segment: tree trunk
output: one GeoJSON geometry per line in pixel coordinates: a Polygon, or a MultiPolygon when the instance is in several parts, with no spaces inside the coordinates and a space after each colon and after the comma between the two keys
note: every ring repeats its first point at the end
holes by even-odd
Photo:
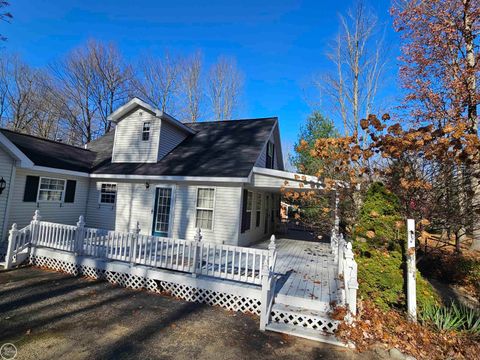
{"type": "MultiPolygon", "coordinates": [[[[472,27],[473,20],[471,10],[472,5],[470,0],[463,0],[464,8],[464,35],[466,47],[467,70],[469,73],[468,80],[468,103],[467,107],[468,115],[468,123],[471,133],[478,135],[476,90],[475,61],[474,38],[472,27]]],[[[480,159],[476,154],[471,166],[471,186],[473,195],[472,198],[472,237],[473,235],[472,249],[480,250],[480,185],[479,181],[480,171],[480,159]]]]}

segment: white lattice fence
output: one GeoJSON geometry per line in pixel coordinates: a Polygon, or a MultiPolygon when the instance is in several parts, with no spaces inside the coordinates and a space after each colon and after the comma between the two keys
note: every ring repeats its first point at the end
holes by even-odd
{"type": "Polygon", "coordinates": [[[338,328],[339,322],[335,320],[330,319],[311,315],[302,314],[274,309],[272,309],[271,314],[271,321],[283,324],[299,326],[307,329],[311,329],[328,333],[333,333],[338,328]]]}
{"type": "Polygon", "coordinates": [[[54,259],[42,256],[30,256],[30,264],[40,267],[47,268],[66,273],[76,276],[81,275],[97,279],[105,279],[110,283],[137,290],[140,289],[146,289],[154,292],[166,294],[192,302],[204,303],[210,305],[219,306],[232,311],[237,311],[259,315],[261,311],[261,304],[260,300],[254,298],[223,292],[189,286],[184,284],[155,280],[121,272],[107,271],[88,266],[74,264],[66,261],[54,259]]]}

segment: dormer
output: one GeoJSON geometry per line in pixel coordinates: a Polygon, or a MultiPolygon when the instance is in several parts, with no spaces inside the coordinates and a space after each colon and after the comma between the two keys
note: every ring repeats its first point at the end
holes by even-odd
{"type": "Polygon", "coordinates": [[[138,98],[134,98],[111,114],[108,119],[116,124],[114,143],[112,154],[112,163],[155,163],[166,155],[189,135],[194,133],[194,131],[171,116],[149,105],[138,98]]]}

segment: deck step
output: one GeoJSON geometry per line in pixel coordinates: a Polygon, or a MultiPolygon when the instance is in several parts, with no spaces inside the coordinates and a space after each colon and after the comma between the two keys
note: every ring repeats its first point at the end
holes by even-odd
{"type": "Polygon", "coordinates": [[[274,322],[267,325],[265,329],[272,331],[286,334],[326,343],[338,346],[347,347],[348,345],[338,340],[334,335],[321,332],[321,331],[314,330],[298,326],[274,322]]]}
{"type": "Polygon", "coordinates": [[[287,325],[296,328],[306,330],[310,330],[317,333],[328,334],[333,334],[339,325],[339,321],[331,319],[327,312],[310,310],[301,307],[274,303],[272,307],[270,318],[270,324],[276,323],[280,325],[287,325]]]}
{"type": "Polygon", "coordinates": [[[330,306],[329,302],[316,299],[303,298],[295,296],[291,296],[279,293],[275,297],[275,303],[284,305],[301,307],[302,308],[314,311],[327,312],[330,310],[330,306]]]}

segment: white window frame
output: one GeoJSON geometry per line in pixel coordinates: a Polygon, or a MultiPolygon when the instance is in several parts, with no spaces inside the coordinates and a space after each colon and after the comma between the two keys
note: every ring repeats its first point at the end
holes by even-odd
{"type": "Polygon", "coordinates": [[[152,124],[151,121],[144,121],[142,124],[142,132],[141,137],[142,135],[142,141],[150,141],[151,139],[151,128],[152,124]],[[144,134],[147,134],[148,132],[148,139],[144,139],[144,134]],[[148,131],[145,130],[145,125],[148,124],[148,131]]]}
{"type": "Polygon", "coordinates": [[[100,187],[99,189],[98,204],[103,205],[112,206],[116,204],[117,197],[118,193],[118,184],[113,182],[103,182],[99,183],[100,187]],[[112,203],[101,202],[102,196],[102,185],[105,185],[103,184],[114,185],[115,185],[115,201],[112,203]]]}
{"type": "MultiPolygon", "coordinates": [[[[46,177],[40,177],[37,194],[37,202],[42,203],[44,202],[49,203],[63,203],[64,201],[66,190],[66,184],[67,180],[65,179],[50,177],[44,176],[46,177]],[[63,181],[64,185],[63,190],[61,190],[62,194],[60,200],[41,200],[40,197],[40,191],[42,191],[41,187],[42,181],[43,179],[56,180],[63,181]]],[[[43,191],[50,191],[47,189],[43,189],[43,191]]],[[[61,191],[59,190],[49,190],[52,191],[61,191]]]]}
{"type": "Polygon", "coordinates": [[[206,186],[198,186],[200,187],[196,187],[195,210],[195,228],[197,228],[197,216],[198,210],[205,210],[212,211],[212,227],[211,229],[205,228],[201,228],[201,230],[210,231],[214,231],[215,225],[215,218],[216,198],[216,194],[217,190],[216,187],[206,186]],[[198,207],[198,194],[200,189],[206,189],[213,190],[213,206],[210,210],[210,208],[198,207]]]}

